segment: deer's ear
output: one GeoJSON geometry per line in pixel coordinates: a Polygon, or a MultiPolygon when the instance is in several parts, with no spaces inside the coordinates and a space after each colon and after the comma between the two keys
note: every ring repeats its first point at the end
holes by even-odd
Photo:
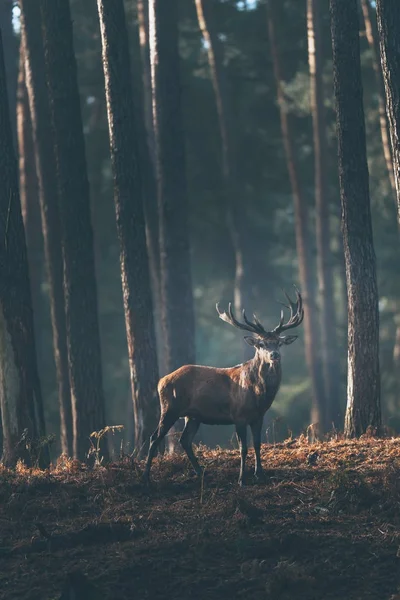
{"type": "Polygon", "coordinates": [[[279,338],[279,345],[289,345],[291,344],[298,339],[298,336],[283,336],[279,338]]]}
{"type": "Polygon", "coordinates": [[[255,338],[251,336],[245,336],[244,339],[247,344],[251,346],[257,347],[258,345],[258,340],[255,338]]]}

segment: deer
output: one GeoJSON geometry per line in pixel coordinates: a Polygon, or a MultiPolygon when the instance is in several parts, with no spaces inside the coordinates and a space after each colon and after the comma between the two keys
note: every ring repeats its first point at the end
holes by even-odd
{"type": "Polygon", "coordinates": [[[171,428],[179,418],[185,418],[185,424],[180,441],[197,475],[202,477],[203,471],[193,451],[193,440],[201,424],[214,425],[234,425],[240,450],[240,472],[238,482],[241,487],[245,484],[245,465],[248,451],[247,442],[247,426],[251,429],[255,454],[255,479],[262,481],[264,477],[260,454],[261,448],[261,434],[264,415],[271,406],[278,392],[282,376],[280,347],[293,343],[299,337],[295,335],[282,336],[282,332],[299,327],[304,317],[303,300],[299,291],[295,285],[296,302],[284,291],[288,304],[280,303],[290,311],[290,317],[286,323],[283,309],[281,310],[279,324],[268,332],[254,314],[252,323],[243,309],[243,323],[237,320],[229,303],[227,312],[221,312],[218,302],[216,308],[220,319],[238,329],[252,333],[243,339],[255,350],[254,357],[246,362],[229,368],[223,368],[195,365],[185,365],[160,379],[157,387],[160,404],[160,419],[157,429],[152,433],[143,479],[148,484],[150,480],[150,472],[153,459],[161,442],[171,428]]]}

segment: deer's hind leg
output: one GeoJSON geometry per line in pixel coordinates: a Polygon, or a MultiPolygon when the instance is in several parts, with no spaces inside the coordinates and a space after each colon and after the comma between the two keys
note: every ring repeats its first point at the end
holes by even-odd
{"type": "Polygon", "coordinates": [[[180,442],[186,453],[197,475],[200,476],[202,475],[202,469],[195,455],[194,454],[192,445],[194,437],[198,430],[201,422],[193,418],[187,417],[185,419],[185,426],[181,437],[180,442]]]}
{"type": "Polygon", "coordinates": [[[172,412],[167,410],[163,415],[162,413],[159,424],[157,428],[153,433],[150,439],[150,444],[145,470],[143,476],[144,481],[148,481],[150,475],[151,465],[154,457],[161,442],[174,424],[178,418],[176,414],[172,412]]]}

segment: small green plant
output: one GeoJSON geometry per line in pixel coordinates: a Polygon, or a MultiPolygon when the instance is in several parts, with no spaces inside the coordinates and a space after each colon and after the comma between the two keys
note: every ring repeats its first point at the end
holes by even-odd
{"type": "Polygon", "coordinates": [[[110,432],[113,434],[117,431],[122,431],[125,427],[122,425],[116,425],[112,426],[107,426],[102,429],[98,431],[95,431],[90,434],[90,440],[91,446],[88,452],[87,458],[94,456],[95,462],[95,466],[97,467],[101,465],[104,457],[100,456],[100,449],[101,441],[106,434],[110,432]]]}

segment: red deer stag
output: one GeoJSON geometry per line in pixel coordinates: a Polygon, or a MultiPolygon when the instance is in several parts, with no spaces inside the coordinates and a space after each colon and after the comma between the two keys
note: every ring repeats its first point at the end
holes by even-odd
{"type": "Polygon", "coordinates": [[[280,336],[282,332],[299,326],[303,322],[304,312],[301,294],[294,285],[297,298],[295,302],[284,292],[290,306],[283,305],[290,310],[290,319],[284,324],[284,314],[282,309],[279,324],[271,331],[266,331],[254,314],[254,322],[250,322],[243,310],[243,324],[235,318],[229,303],[228,313],[220,311],[218,303],[216,307],[221,319],[239,329],[251,332],[254,336],[245,336],[246,342],[255,348],[255,356],[245,363],[229,368],[220,368],[192,365],[185,365],[160,380],[158,385],[161,413],[158,427],[151,436],[150,445],[144,476],[145,481],[149,480],[151,464],[161,441],[176,421],[180,418],[185,418],[185,427],[180,440],[196,473],[201,476],[202,470],[193,452],[192,441],[201,423],[212,425],[235,425],[241,453],[241,462],[239,484],[244,485],[245,462],[247,455],[247,425],[251,427],[256,459],[255,476],[258,480],[263,476],[260,454],[262,424],[264,415],[271,405],[278,391],[281,380],[281,363],[280,346],[293,343],[298,336],[280,336]]]}

